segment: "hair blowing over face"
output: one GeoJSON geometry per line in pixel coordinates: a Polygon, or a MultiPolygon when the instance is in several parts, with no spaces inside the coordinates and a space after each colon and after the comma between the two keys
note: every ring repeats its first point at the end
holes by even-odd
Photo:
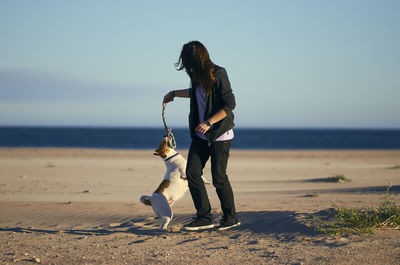
{"type": "Polygon", "coordinates": [[[181,70],[185,69],[187,73],[191,78],[192,86],[195,87],[200,84],[206,92],[210,93],[211,89],[215,82],[214,68],[214,64],[210,59],[208,52],[206,48],[201,42],[197,41],[192,41],[185,44],[182,49],[179,59],[175,66],[177,70],[181,70]]]}

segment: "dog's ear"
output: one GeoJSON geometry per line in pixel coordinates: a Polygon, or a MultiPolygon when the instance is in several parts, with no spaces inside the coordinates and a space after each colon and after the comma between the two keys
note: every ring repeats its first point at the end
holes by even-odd
{"type": "MultiPolygon", "coordinates": [[[[170,139],[166,136],[163,138],[162,147],[162,153],[167,154],[169,152],[170,148],[169,143],[170,139]]],[[[161,148],[161,145],[160,146],[161,148]]]]}
{"type": "Polygon", "coordinates": [[[159,145],[159,147],[155,150],[153,154],[157,156],[161,156],[162,152],[163,144],[163,140],[159,145]]]}
{"type": "Polygon", "coordinates": [[[165,135],[163,142],[164,140],[169,149],[174,149],[173,145],[172,144],[172,139],[170,137],[166,136],[165,135]]]}
{"type": "Polygon", "coordinates": [[[168,137],[164,137],[158,148],[154,151],[154,155],[160,156],[160,157],[164,158],[168,155],[165,154],[167,154],[169,150],[168,143],[166,140],[167,139],[168,141],[168,137]]]}
{"type": "Polygon", "coordinates": [[[169,139],[167,136],[164,136],[163,140],[164,144],[168,145],[169,139]]]}

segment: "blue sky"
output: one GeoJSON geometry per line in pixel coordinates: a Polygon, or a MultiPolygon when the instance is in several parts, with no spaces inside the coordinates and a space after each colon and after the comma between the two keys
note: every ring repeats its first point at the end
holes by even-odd
{"type": "MultiPolygon", "coordinates": [[[[177,61],[182,45],[190,40],[199,40],[205,44],[213,62],[226,68],[237,100],[236,123],[238,127],[400,128],[400,33],[400,1],[394,1],[143,1],[0,1],[0,125],[58,125],[105,126],[162,126],[161,113],[161,98],[171,89],[188,88],[189,80],[185,73],[176,71],[173,65],[177,61]]],[[[167,106],[167,125],[183,127],[187,126],[189,103],[187,99],[177,99],[167,106]]]]}

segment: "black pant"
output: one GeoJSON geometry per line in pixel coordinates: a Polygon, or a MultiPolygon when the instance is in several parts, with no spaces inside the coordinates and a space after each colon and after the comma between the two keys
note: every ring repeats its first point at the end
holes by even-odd
{"type": "Polygon", "coordinates": [[[195,136],[191,144],[189,151],[186,172],[190,192],[199,218],[205,218],[212,221],[211,208],[205,185],[201,177],[203,173],[203,168],[211,155],[211,170],[213,183],[221,203],[221,207],[225,218],[232,218],[237,221],[237,214],[235,210],[234,199],[233,192],[230,183],[226,174],[226,170],[229,156],[229,152],[232,140],[224,141],[217,141],[209,145],[207,141],[195,136]]]}

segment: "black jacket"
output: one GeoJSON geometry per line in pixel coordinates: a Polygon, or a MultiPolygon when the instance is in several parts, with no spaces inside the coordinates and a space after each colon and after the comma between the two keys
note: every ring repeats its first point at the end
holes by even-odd
{"type": "MultiPolygon", "coordinates": [[[[234,127],[234,114],[232,112],[236,105],[234,95],[232,91],[226,70],[223,68],[215,65],[215,75],[216,81],[210,92],[212,93],[207,93],[206,98],[206,106],[204,116],[204,120],[207,120],[220,110],[224,109],[227,115],[224,119],[212,125],[210,129],[205,134],[210,144],[221,135],[234,127]]],[[[199,118],[195,86],[190,89],[190,102],[189,125],[191,135],[192,139],[195,135],[195,129],[199,124],[199,118]]]]}

